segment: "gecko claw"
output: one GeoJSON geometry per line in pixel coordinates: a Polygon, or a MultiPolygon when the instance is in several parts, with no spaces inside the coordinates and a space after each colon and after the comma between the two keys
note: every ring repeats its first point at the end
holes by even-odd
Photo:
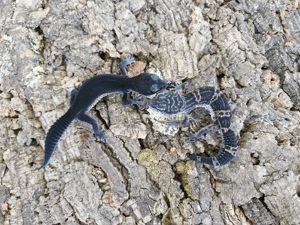
{"type": "Polygon", "coordinates": [[[105,131],[102,130],[96,133],[94,133],[94,137],[97,139],[99,139],[104,143],[106,143],[105,131]]]}
{"type": "Polygon", "coordinates": [[[200,139],[196,136],[192,135],[185,137],[185,141],[186,143],[190,143],[198,141],[200,139]]]}

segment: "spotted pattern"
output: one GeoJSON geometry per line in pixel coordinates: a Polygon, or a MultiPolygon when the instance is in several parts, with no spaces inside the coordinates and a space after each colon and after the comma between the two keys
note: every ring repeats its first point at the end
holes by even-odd
{"type": "Polygon", "coordinates": [[[220,90],[208,86],[206,87],[202,87],[195,91],[184,95],[180,95],[177,90],[176,92],[161,93],[147,103],[147,106],[154,110],[158,111],[164,115],[169,116],[173,116],[181,113],[188,114],[195,108],[200,107],[207,109],[210,112],[213,122],[218,128],[213,130],[208,126],[206,131],[203,127],[201,131],[195,134],[190,136],[189,141],[194,141],[198,139],[205,133],[209,133],[217,131],[222,135],[222,146],[219,152],[215,156],[209,157],[204,157],[194,154],[189,155],[185,160],[194,160],[214,167],[227,165],[229,163],[235,158],[238,147],[237,146],[237,139],[235,133],[230,128],[232,114],[227,98],[220,90]]]}

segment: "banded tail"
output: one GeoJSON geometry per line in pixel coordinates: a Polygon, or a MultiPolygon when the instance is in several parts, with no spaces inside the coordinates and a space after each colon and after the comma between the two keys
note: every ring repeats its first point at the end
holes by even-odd
{"type": "Polygon", "coordinates": [[[192,160],[200,162],[204,164],[216,167],[223,166],[227,165],[229,163],[235,158],[237,150],[237,139],[234,132],[230,129],[228,131],[224,132],[222,130],[221,136],[222,134],[222,145],[223,145],[217,155],[210,157],[204,157],[194,154],[189,155],[185,160],[185,161],[190,160],[192,160]]]}
{"type": "Polygon", "coordinates": [[[48,164],[54,150],[59,140],[62,136],[65,131],[69,126],[75,118],[76,117],[69,112],[71,111],[67,111],[64,115],[57,120],[50,128],[46,136],[45,144],[45,148],[44,161],[41,167],[38,168],[38,170],[42,169],[43,168],[48,164]]]}

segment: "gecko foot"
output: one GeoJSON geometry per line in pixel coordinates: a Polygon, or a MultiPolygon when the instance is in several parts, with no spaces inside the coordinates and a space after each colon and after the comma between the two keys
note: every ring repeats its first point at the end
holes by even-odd
{"type": "Polygon", "coordinates": [[[196,142],[198,140],[199,140],[200,137],[199,137],[195,135],[192,135],[185,137],[185,142],[189,143],[196,142]]]}
{"type": "Polygon", "coordinates": [[[124,94],[122,100],[122,104],[126,106],[131,105],[136,105],[140,108],[138,109],[142,109],[142,110],[148,107],[148,105],[147,101],[143,100],[142,96],[140,95],[133,99],[128,99],[128,94],[124,94]]]}
{"type": "Polygon", "coordinates": [[[106,131],[101,130],[99,131],[94,133],[94,138],[95,136],[98,140],[99,139],[104,143],[106,143],[105,132],[106,131]]]}
{"type": "Polygon", "coordinates": [[[135,60],[133,56],[131,55],[128,56],[124,59],[126,60],[124,60],[119,63],[119,67],[122,75],[128,76],[127,75],[127,66],[135,62],[135,60]]]}

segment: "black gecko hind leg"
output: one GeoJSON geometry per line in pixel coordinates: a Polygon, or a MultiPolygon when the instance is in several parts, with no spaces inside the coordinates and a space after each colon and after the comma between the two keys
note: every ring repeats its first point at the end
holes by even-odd
{"type": "Polygon", "coordinates": [[[197,132],[189,136],[188,136],[185,138],[185,142],[196,142],[198,140],[203,136],[207,134],[212,133],[219,131],[220,131],[220,129],[218,125],[216,124],[211,124],[202,128],[197,132]]]}
{"type": "Polygon", "coordinates": [[[197,161],[204,164],[216,167],[228,165],[226,164],[230,163],[236,156],[237,150],[238,149],[237,144],[237,139],[234,132],[230,129],[229,130],[223,133],[222,134],[222,146],[220,150],[217,154],[217,155],[210,157],[204,157],[194,154],[190,154],[186,159],[185,157],[184,161],[192,160],[197,161]]]}
{"type": "MultiPolygon", "coordinates": [[[[126,76],[128,76],[127,70],[127,66],[135,62],[135,61],[134,57],[130,55],[131,56],[126,57],[125,60],[124,60],[119,63],[119,67],[121,72],[121,75],[126,76]]],[[[123,105],[131,105],[135,104],[135,102],[131,100],[128,100],[128,93],[124,93],[123,95],[122,102],[123,105]]]]}
{"type": "Polygon", "coordinates": [[[122,99],[122,103],[124,106],[133,105],[138,105],[139,107],[140,98],[141,97],[139,97],[135,99],[129,99],[128,94],[129,93],[125,93],[124,95],[123,93],[122,99]]]}
{"type": "MultiPolygon", "coordinates": [[[[99,130],[98,126],[95,120],[96,119],[91,118],[90,116],[86,114],[81,114],[77,119],[78,121],[90,124],[92,126],[95,137],[99,138],[101,141],[105,142],[105,132],[103,130],[99,130]]],[[[71,106],[77,95],[78,91],[75,87],[71,92],[70,103],[71,106]]]]}
{"type": "Polygon", "coordinates": [[[78,91],[79,90],[75,88],[71,91],[70,96],[70,103],[69,101],[70,106],[71,106],[75,99],[77,95],[78,91]]]}
{"type": "Polygon", "coordinates": [[[126,60],[124,60],[119,63],[119,67],[121,72],[121,75],[125,75],[126,77],[128,75],[127,70],[127,66],[135,62],[135,60],[133,56],[129,56],[124,59],[126,60]]]}
{"type": "Polygon", "coordinates": [[[133,105],[137,105],[139,109],[143,109],[142,110],[148,107],[148,101],[146,100],[142,100],[142,96],[140,96],[134,99],[128,99],[128,94],[126,93],[124,94],[123,95],[122,99],[122,103],[124,106],[133,105]]]}
{"type": "Polygon", "coordinates": [[[83,114],[81,115],[76,119],[82,122],[90,124],[92,126],[94,134],[95,137],[100,139],[101,141],[105,143],[105,131],[101,130],[99,130],[98,126],[95,119],[91,118],[90,116],[86,114],[83,114]]]}

